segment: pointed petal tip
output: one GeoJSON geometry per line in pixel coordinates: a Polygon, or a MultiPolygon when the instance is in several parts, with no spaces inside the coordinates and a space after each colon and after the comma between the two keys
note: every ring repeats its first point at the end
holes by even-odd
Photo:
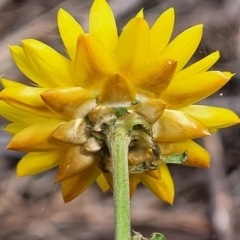
{"type": "Polygon", "coordinates": [[[162,15],[165,14],[169,14],[173,15],[174,18],[175,16],[175,9],[172,7],[169,8],[162,13],[162,15]]]}
{"type": "Polygon", "coordinates": [[[59,172],[59,167],[58,170],[57,174],[54,180],[54,184],[56,184],[62,181],[64,179],[60,179],[62,178],[60,177],[58,172],[59,172]]]}
{"type": "Polygon", "coordinates": [[[55,176],[54,184],[60,183],[63,179],[62,180],[58,173],[57,172],[56,178],[55,176]]]}
{"type": "Polygon", "coordinates": [[[57,19],[59,22],[59,18],[64,17],[64,14],[68,14],[68,12],[62,8],[59,8],[59,9],[57,13],[57,19]]]}
{"type": "Polygon", "coordinates": [[[8,45],[8,47],[10,51],[11,55],[13,55],[15,53],[17,56],[17,52],[16,49],[22,48],[22,47],[15,45],[8,45]]]}
{"type": "Polygon", "coordinates": [[[59,14],[63,12],[67,12],[62,8],[60,7],[58,11],[58,15],[59,14]]]}
{"type": "Polygon", "coordinates": [[[20,172],[18,166],[17,166],[15,171],[16,175],[16,177],[20,177],[29,176],[26,174],[24,174],[20,172]]]}
{"type": "Polygon", "coordinates": [[[222,73],[229,81],[234,75],[235,77],[236,73],[226,72],[222,72],[222,73]]]}
{"type": "MultiPolygon", "coordinates": [[[[64,203],[67,203],[73,200],[78,196],[79,196],[79,194],[77,195],[73,192],[75,191],[69,190],[71,191],[64,192],[63,188],[62,190],[62,197],[64,201],[64,203]]],[[[64,182],[60,183],[63,184],[63,183],[64,182]]]]}
{"type": "Polygon", "coordinates": [[[8,45],[8,47],[10,50],[11,51],[14,47],[16,45],[8,45]]]}
{"type": "Polygon", "coordinates": [[[201,167],[205,168],[208,168],[209,169],[211,165],[210,162],[211,161],[207,162],[204,166],[201,167]]]}
{"type": "Polygon", "coordinates": [[[204,26],[204,24],[200,23],[202,24],[197,24],[193,27],[198,28],[202,30],[203,30],[204,26]]]}
{"type": "Polygon", "coordinates": [[[192,26],[192,27],[186,29],[185,31],[190,31],[188,30],[192,31],[195,31],[196,34],[198,32],[201,36],[203,34],[204,24],[200,23],[202,24],[197,24],[192,26]]]}
{"type": "Polygon", "coordinates": [[[62,192],[62,196],[65,204],[66,203],[67,203],[73,200],[75,198],[72,198],[68,196],[64,196],[62,192]]]}
{"type": "Polygon", "coordinates": [[[203,136],[211,136],[211,134],[208,129],[206,129],[201,132],[205,135],[203,136]]]}
{"type": "Polygon", "coordinates": [[[142,8],[137,14],[135,17],[136,18],[144,18],[144,8],[142,8]]]}
{"type": "Polygon", "coordinates": [[[216,55],[219,57],[220,57],[220,51],[218,50],[212,53],[216,55]]]}
{"type": "Polygon", "coordinates": [[[14,143],[13,145],[11,141],[10,141],[5,148],[7,150],[14,150],[17,148],[14,147],[14,143]]]}
{"type": "Polygon", "coordinates": [[[174,200],[174,199],[169,200],[171,201],[166,201],[169,205],[173,206],[174,200]]]}

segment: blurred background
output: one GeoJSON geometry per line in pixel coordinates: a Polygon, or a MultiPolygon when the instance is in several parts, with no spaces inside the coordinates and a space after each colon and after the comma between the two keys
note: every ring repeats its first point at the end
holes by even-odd
{"type": "MultiPolygon", "coordinates": [[[[139,231],[147,237],[154,231],[165,233],[168,240],[240,240],[240,126],[234,126],[199,142],[209,150],[212,156],[211,169],[197,169],[181,166],[170,166],[175,183],[176,191],[175,201],[173,206],[165,204],[140,185],[137,190],[132,200],[132,226],[135,231],[139,231]]],[[[0,135],[0,239],[9,240],[107,240],[113,239],[113,205],[111,193],[102,194],[98,187],[94,185],[75,200],[67,204],[63,203],[59,186],[54,184],[55,169],[33,177],[15,178],[15,166],[21,157],[20,153],[4,150],[10,137],[1,130],[0,135]]],[[[197,23],[204,23],[204,37],[193,59],[195,61],[216,50],[221,50],[221,59],[213,68],[221,70],[228,70],[236,73],[233,79],[222,89],[203,103],[230,108],[240,115],[240,68],[240,0],[234,0],[123,0],[109,0],[117,19],[120,31],[129,19],[135,15],[137,11],[144,7],[149,23],[153,23],[157,16],[170,7],[174,7],[176,14],[176,23],[174,35],[197,23]]],[[[36,38],[48,44],[63,53],[64,49],[58,34],[56,19],[56,13],[60,7],[69,11],[87,30],[89,9],[93,1],[83,0],[0,0],[0,74],[7,78],[27,83],[28,81],[19,71],[13,63],[7,45],[19,45],[21,40],[25,38],[36,38]]],[[[0,122],[2,128],[6,123],[1,117],[0,122]]]]}

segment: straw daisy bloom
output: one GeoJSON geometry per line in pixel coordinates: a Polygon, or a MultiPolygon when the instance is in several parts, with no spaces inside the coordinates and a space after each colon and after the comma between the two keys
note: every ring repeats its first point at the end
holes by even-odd
{"type": "MultiPolygon", "coordinates": [[[[89,33],[86,33],[71,15],[63,9],[59,10],[57,19],[60,34],[66,50],[67,58],[42,42],[32,39],[24,39],[21,46],[10,46],[13,60],[22,73],[34,83],[29,86],[10,80],[1,78],[3,89],[0,94],[0,115],[12,122],[4,128],[13,136],[6,149],[28,152],[17,165],[17,176],[33,175],[58,166],[56,182],[61,182],[63,197],[66,202],[75,198],[96,181],[103,191],[113,188],[109,155],[107,162],[102,163],[102,155],[107,156],[107,148],[100,128],[106,119],[115,118],[138,117],[146,120],[150,127],[150,140],[157,144],[160,154],[164,156],[182,153],[187,150],[187,160],[182,164],[198,167],[209,167],[210,158],[208,152],[191,139],[206,137],[217,130],[239,123],[239,118],[231,110],[210,106],[192,105],[217,91],[231,79],[232,73],[209,70],[219,57],[219,52],[214,52],[192,65],[186,66],[201,41],[203,25],[196,25],[186,30],[170,41],[174,25],[174,11],[171,7],[161,15],[150,28],[141,11],[129,21],[118,36],[115,19],[111,9],[105,0],[95,0],[91,8],[89,20],[89,33]],[[123,111],[119,116],[119,110],[123,111]]],[[[133,195],[139,181],[158,197],[170,203],[174,200],[174,185],[166,163],[159,161],[157,168],[146,168],[140,171],[130,171],[130,195],[133,195]]],[[[154,151],[146,142],[146,134],[136,130],[133,141],[129,147],[129,169],[133,169],[135,165],[143,165],[154,156],[154,151]],[[141,143],[141,136],[145,141],[141,143]]]]}

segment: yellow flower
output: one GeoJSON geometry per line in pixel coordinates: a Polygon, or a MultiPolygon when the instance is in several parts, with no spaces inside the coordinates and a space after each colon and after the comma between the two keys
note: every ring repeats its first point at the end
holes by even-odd
{"type": "MultiPolygon", "coordinates": [[[[95,0],[90,11],[89,24],[89,33],[85,33],[82,28],[69,13],[61,8],[58,13],[58,25],[60,34],[68,56],[63,56],[53,49],[41,42],[33,39],[26,39],[22,41],[22,46],[10,46],[12,57],[17,66],[28,78],[34,82],[35,86],[29,86],[6,79],[0,79],[4,89],[0,94],[0,114],[11,122],[4,130],[14,135],[6,148],[13,150],[29,152],[22,158],[17,167],[17,176],[25,176],[39,173],[59,165],[56,181],[62,183],[63,198],[66,202],[72,200],[84,191],[96,180],[101,189],[105,191],[112,187],[112,178],[111,173],[101,168],[100,159],[101,152],[104,147],[104,141],[96,136],[91,129],[96,123],[99,111],[106,110],[104,114],[109,115],[112,109],[121,108],[126,109],[126,113],[137,115],[145,119],[151,126],[154,138],[161,150],[161,154],[166,156],[188,150],[188,158],[183,164],[198,167],[209,167],[210,158],[208,152],[191,139],[207,136],[213,131],[239,123],[239,118],[230,110],[216,107],[197,105],[191,105],[214,93],[230,80],[232,73],[209,70],[219,57],[219,52],[214,52],[203,59],[189,66],[185,67],[197,48],[202,37],[203,25],[196,25],[184,31],[174,39],[170,41],[174,24],[174,10],[170,8],[162,14],[150,28],[144,17],[142,10],[124,26],[120,37],[118,37],[115,19],[111,9],[105,0],[95,0]]],[[[170,203],[174,200],[174,185],[166,164],[160,163],[158,169],[130,175],[130,194],[133,194],[138,183],[141,182],[158,197],[170,203]]],[[[153,154],[149,147],[132,147],[129,151],[129,165],[133,166],[143,162],[153,154]]]]}

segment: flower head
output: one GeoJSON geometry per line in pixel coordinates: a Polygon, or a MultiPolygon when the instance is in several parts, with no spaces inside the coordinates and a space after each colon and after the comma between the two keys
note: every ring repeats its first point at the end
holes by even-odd
{"type": "Polygon", "coordinates": [[[135,166],[147,166],[146,161],[154,156],[154,149],[160,149],[162,156],[182,153],[187,149],[188,153],[187,160],[182,164],[199,167],[208,167],[210,159],[208,152],[191,139],[204,137],[219,129],[239,123],[239,119],[231,110],[210,106],[192,105],[217,91],[230,80],[232,74],[228,72],[213,71],[209,70],[219,57],[219,52],[214,52],[196,63],[185,67],[200,43],[203,28],[201,24],[189,28],[170,41],[174,24],[174,11],[172,7],[161,15],[150,28],[142,10],[126,24],[119,37],[114,16],[111,9],[105,0],[95,0],[90,11],[89,24],[89,33],[86,33],[71,15],[61,8],[58,13],[58,23],[59,31],[67,53],[67,58],[38,40],[24,39],[21,46],[10,46],[12,57],[18,68],[33,82],[35,86],[29,86],[2,78],[1,82],[4,88],[0,94],[0,114],[11,122],[4,130],[14,135],[6,148],[10,149],[29,152],[22,158],[17,167],[17,176],[33,175],[58,166],[56,182],[61,182],[64,201],[71,201],[96,181],[104,192],[112,187],[111,166],[108,166],[109,160],[102,164],[102,155],[106,156],[106,145],[100,130],[104,119],[111,120],[112,117],[127,117],[137,116],[145,120],[150,126],[149,135],[141,131],[135,131],[134,140],[129,150],[130,194],[134,194],[137,184],[141,182],[158,197],[172,204],[174,193],[174,185],[167,166],[163,160],[153,170],[150,166],[137,171],[135,166]],[[157,146],[151,147],[152,139],[157,146]]]}

